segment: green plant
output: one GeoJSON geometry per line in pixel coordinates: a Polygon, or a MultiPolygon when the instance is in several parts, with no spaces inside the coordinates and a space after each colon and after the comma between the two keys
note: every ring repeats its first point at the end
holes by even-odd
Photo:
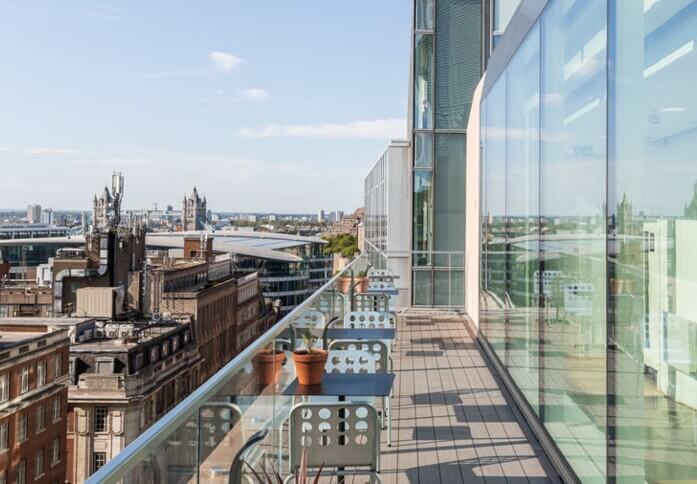
{"type": "Polygon", "coordinates": [[[313,353],[315,344],[319,338],[312,334],[310,330],[306,330],[302,336],[304,346],[307,353],[313,353]]]}
{"type": "Polygon", "coordinates": [[[327,242],[323,249],[324,254],[328,255],[335,254],[340,254],[344,257],[350,258],[360,251],[359,250],[356,238],[350,234],[338,234],[336,235],[324,237],[327,242]]]}
{"type": "MultiPolygon", "coordinates": [[[[254,476],[260,484],[283,484],[284,481],[277,470],[273,469],[271,476],[264,467],[262,470],[263,478],[250,464],[245,461],[245,462],[254,476]]],[[[306,448],[302,451],[300,463],[296,477],[295,482],[299,484],[309,484],[307,455],[308,449],[306,448]]],[[[311,484],[318,484],[324,465],[323,463],[319,468],[311,484]]]]}
{"type": "Polygon", "coordinates": [[[367,276],[367,272],[365,271],[361,271],[358,273],[358,277],[361,278],[365,277],[367,276]]]}

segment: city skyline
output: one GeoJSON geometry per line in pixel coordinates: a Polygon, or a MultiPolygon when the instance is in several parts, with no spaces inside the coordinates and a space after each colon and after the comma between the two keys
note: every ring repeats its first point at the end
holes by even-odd
{"type": "Polygon", "coordinates": [[[259,5],[231,4],[133,3],[53,5],[49,2],[4,4],[0,9],[4,17],[13,19],[1,32],[0,60],[7,75],[1,80],[3,111],[0,115],[0,161],[4,175],[0,181],[0,206],[9,208],[38,203],[58,209],[79,209],[90,205],[80,191],[64,189],[68,186],[99,187],[113,170],[123,171],[129,180],[128,207],[174,204],[195,184],[204,188],[213,206],[246,212],[284,210],[310,213],[323,206],[352,211],[361,202],[360,174],[372,164],[374,154],[393,138],[406,136],[407,87],[401,80],[408,67],[408,54],[402,41],[409,22],[409,9],[397,0],[325,7],[317,1],[291,6],[269,1],[263,10],[259,5]],[[209,28],[202,32],[191,19],[204,19],[209,28]],[[329,86],[343,85],[340,101],[329,86]],[[25,38],[20,45],[11,39],[25,38]]]}

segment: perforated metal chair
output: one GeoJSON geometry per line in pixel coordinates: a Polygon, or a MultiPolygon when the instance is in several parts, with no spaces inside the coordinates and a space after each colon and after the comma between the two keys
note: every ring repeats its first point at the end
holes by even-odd
{"type": "MultiPolygon", "coordinates": [[[[291,324],[294,334],[292,338],[294,349],[302,345],[301,337],[304,332],[309,330],[315,336],[321,336],[325,326],[326,322],[324,314],[316,310],[310,310],[302,312],[291,324]]],[[[318,340],[317,345],[321,345],[321,341],[318,340]]]]}
{"type": "MultiPolygon", "coordinates": [[[[391,363],[387,345],[381,340],[333,340],[329,346],[329,356],[325,368],[326,373],[355,373],[382,374],[391,372],[391,363]]],[[[389,396],[382,398],[382,428],[387,430],[387,444],[391,447],[391,400],[389,396]]],[[[372,403],[375,398],[367,396],[359,401],[372,403]]]]}
{"type": "Polygon", "coordinates": [[[372,293],[358,293],[353,295],[353,311],[367,311],[390,312],[390,300],[388,294],[372,293]]]}
{"type": "Polygon", "coordinates": [[[304,451],[309,475],[315,472],[322,466],[322,476],[357,475],[369,473],[373,482],[383,483],[379,473],[380,443],[380,427],[377,412],[370,404],[339,403],[302,403],[295,406],[291,412],[289,422],[290,433],[289,444],[289,456],[291,473],[284,482],[292,482],[299,468],[304,451]]]}
{"type": "Polygon", "coordinates": [[[395,290],[394,279],[392,276],[374,276],[369,279],[368,289],[369,291],[390,290],[395,290]]]}
{"type": "Polygon", "coordinates": [[[311,309],[322,313],[328,319],[338,316],[342,316],[345,312],[345,302],[344,295],[338,292],[325,291],[319,295],[311,305],[311,309]]]}
{"type": "Polygon", "coordinates": [[[368,311],[354,311],[344,314],[344,328],[395,328],[395,315],[390,312],[368,311]]]}
{"type": "MultiPolygon", "coordinates": [[[[352,311],[344,315],[344,328],[391,328],[396,330],[396,317],[394,313],[390,312],[366,311],[352,311]]],[[[392,346],[395,342],[392,340],[382,340],[391,352],[392,346]]]]}
{"type": "Polygon", "coordinates": [[[268,434],[268,429],[262,429],[251,436],[245,443],[235,456],[229,469],[228,484],[242,484],[242,480],[245,479],[250,483],[254,482],[249,475],[245,473],[245,463],[251,466],[246,460],[247,457],[256,444],[264,440],[268,434]]]}

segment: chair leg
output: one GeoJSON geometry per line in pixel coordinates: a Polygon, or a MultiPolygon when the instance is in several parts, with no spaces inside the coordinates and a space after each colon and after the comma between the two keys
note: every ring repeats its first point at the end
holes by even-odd
{"type": "Polygon", "coordinates": [[[380,484],[384,483],[379,473],[377,472],[371,472],[371,483],[376,482],[380,484]]]}
{"type": "Polygon", "coordinates": [[[391,436],[392,430],[392,417],[391,404],[391,400],[390,396],[385,398],[385,404],[387,419],[387,442],[389,448],[392,444],[391,436]]]}

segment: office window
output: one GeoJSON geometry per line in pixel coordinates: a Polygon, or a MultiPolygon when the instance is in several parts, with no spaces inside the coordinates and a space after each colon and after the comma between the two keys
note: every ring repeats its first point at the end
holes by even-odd
{"type": "Polygon", "coordinates": [[[46,382],[46,362],[44,361],[40,361],[37,365],[37,387],[43,386],[46,382]]]}
{"type": "Polygon", "coordinates": [[[166,342],[161,345],[162,352],[162,356],[163,358],[169,355],[169,344],[166,342]]]}
{"type": "Polygon", "coordinates": [[[10,374],[6,373],[0,376],[0,402],[8,401],[9,397],[9,375],[10,374]]]}
{"type": "Polygon", "coordinates": [[[150,363],[155,362],[158,360],[158,349],[157,347],[153,347],[150,352],[150,360],[152,362],[150,363]]]}
{"type": "MultiPolygon", "coordinates": [[[[436,141],[434,202],[434,245],[436,251],[463,251],[465,244],[464,236],[465,214],[465,134],[436,134],[436,141]]],[[[440,267],[458,265],[445,254],[441,254],[434,264],[440,267]]]]}
{"type": "Polygon", "coordinates": [[[17,426],[17,438],[19,442],[23,442],[27,439],[27,435],[28,419],[27,414],[23,414],[18,415],[17,426]]]}
{"type": "Polygon", "coordinates": [[[434,53],[433,36],[430,34],[418,34],[415,38],[414,73],[414,120],[413,124],[415,129],[433,129],[433,59],[434,53]]]}
{"type": "Polygon", "coordinates": [[[93,457],[93,472],[94,472],[98,471],[101,467],[105,465],[106,461],[106,453],[104,452],[94,452],[93,457]]]}
{"type": "Polygon", "coordinates": [[[63,374],[62,363],[62,354],[56,354],[54,357],[54,378],[56,378],[62,375],[63,374]]]}
{"type": "Polygon", "coordinates": [[[19,371],[21,372],[20,377],[20,393],[24,394],[24,393],[28,392],[29,388],[29,367],[24,367],[19,371]]]}
{"type": "Polygon", "coordinates": [[[61,438],[57,437],[53,439],[51,451],[51,466],[54,466],[60,462],[60,439],[61,438]]]}
{"type": "Polygon", "coordinates": [[[35,480],[41,477],[44,473],[44,459],[43,448],[35,455],[34,462],[34,476],[35,480]]]}
{"type": "Polygon", "coordinates": [[[470,0],[437,0],[436,5],[436,41],[435,90],[435,128],[452,129],[466,129],[474,91],[481,77],[481,2],[470,0]]]}
{"type": "Polygon", "coordinates": [[[433,167],[433,133],[427,132],[416,132],[414,135],[415,148],[414,157],[414,167],[433,167]]]}
{"type": "Polygon", "coordinates": [[[432,183],[433,175],[432,171],[420,170],[414,171],[413,218],[413,249],[418,252],[414,255],[414,265],[425,265],[432,249],[433,235],[432,204],[433,192],[432,183]]]}
{"type": "Polygon", "coordinates": [[[0,426],[0,452],[6,451],[9,447],[9,427],[7,419],[0,426]]]}
{"type": "Polygon", "coordinates": [[[416,0],[416,9],[415,14],[416,26],[415,24],[416,30],[432,30],[434,22],[434,0],[416,0]]]}
{"type": "Polygon", "coordinates": [[[21,460],[17,465],[16,470],[17,480],[17,484],[26,484],[26,460],[21,460]]]}
{"type": "Polygon", "coordinates": [[[94,412],[93,422],[94,428],[93,426],[95,432],[107,432],[107,421],[108,409],[105,407],[95,407],[94,412]]]}
{"type": "Polygon", "coordinates": [[[56,396],[58,397],[55,397],[52,403],[52,421],[55,422],[59,421],[61,419],[62,407],[61,400],[60,396],[56,396]]]}
{"type": "Polygon", "coordinates": [[[36,411],[35,428],[35,433],[39,433],[45,430],[45,408],[43,405],[38,407],[36,411]]]}

